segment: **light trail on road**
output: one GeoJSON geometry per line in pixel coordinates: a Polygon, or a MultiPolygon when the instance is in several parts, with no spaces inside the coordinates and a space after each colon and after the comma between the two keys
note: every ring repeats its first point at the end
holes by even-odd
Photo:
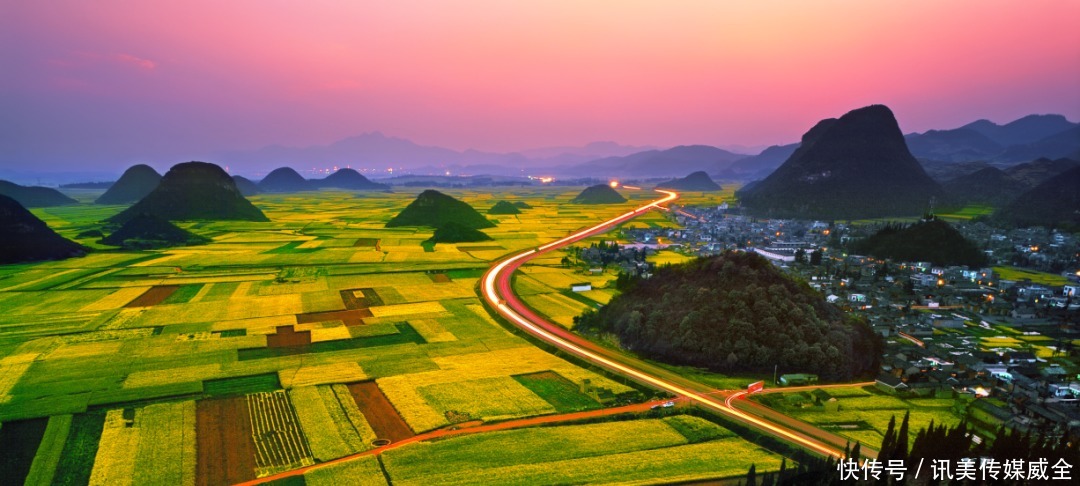
{"type": "Polygon", "coordinates": [[[527,309],[513,294],[510,282],[514,271],[523,263],[539,255],[605,231],[644,212],[676,199],[679,195],[675,192],[655,189],[666,196],[646,205],[537,248],[512,255],[497,262],[483,275],[481,293],[483,298],[498,314],[526,332],[543,341],[592,363],[651,387],[684,397],[693,402],[813,451],[827,456],[843,457],[842,451],[797,431],[790,430],[738,410],[730,404],[744,392],[734,393],[722,401],[706,394],[638,369],[626,359],[595,346],[591,346],[580,340],[573,340],[561,329],[527,309]]]}

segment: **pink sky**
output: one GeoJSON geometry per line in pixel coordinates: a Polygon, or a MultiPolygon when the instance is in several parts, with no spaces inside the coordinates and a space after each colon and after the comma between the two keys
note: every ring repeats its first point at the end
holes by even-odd
{"type": "Polygon", "coordinates": [[[416,2],[251,0],[163,2],[139,0],[54,0],[2,3],[0,11],[0,168],[36,161],[69,164],[84,160],[191,157],[227,149],[322,144],[374,130],[429,145],[502,151],[610,140],[632,145],[737,144],[752,146],[794,142],[815,122],[873,102],[890,105],[905,132],[955,127],[983,117],[1001,123],[1032,113],[1059,113],[1080,121],[1080,1],[915,1],[901,2],[767,1],[763,2],[491,1],[416,2]]]}

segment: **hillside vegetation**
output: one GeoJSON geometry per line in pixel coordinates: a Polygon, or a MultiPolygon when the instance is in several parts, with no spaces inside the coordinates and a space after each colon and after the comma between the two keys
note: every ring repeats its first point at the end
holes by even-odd
{"type": "Polygon", "coordinates": [[[632,280],[624,292],[597,311],[590,311],[575,320],[575,330],[587,334],[613,333],[624,347],[645,357],[675,364],[702,367],[721,372],[765,372],[778,365],[781,372],[815,373],[828,380],[846,380],[871,374],[876,370],[881,343],[865,323],[844,315],[803,282],[786,275],[763,258],[754,254],[727,252],[720,255],[694,260],[684,264],[661,267],[651,278],[632,280]]]}
{"type": "Polygon", "coordinates": [[[987,256],[949,224],[940,220],[934,219],[909,225],[888,224],[869,237],[855,242],[851,248],[851,252],[900,261],[927,261],[937,265],[958,265],[979,266],[987,264],[987,256]]]}

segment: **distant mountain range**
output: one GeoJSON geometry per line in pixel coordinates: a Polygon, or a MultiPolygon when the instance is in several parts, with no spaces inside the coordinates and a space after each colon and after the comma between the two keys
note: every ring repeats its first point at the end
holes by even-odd
{"type": "Polygon", "coordinates": [[[1001,126],[988,120],[979,120],[952,130],[931,130],[924,133],[914,133],[904,136],[912,153],[921,161],[940,161],[947,162],[982,161],[1008,163],[1026,162],[1040,157],[1057,158],[1080,158],[1080,124],[1070,122],[1061,115],[1030,115],[1001,126]]]}
{"type": "Polygon", "coordinates": [[[606,157],[623,156],[654,149],[650,147],[623,146],[612,142],[595,142],[579,147],[551,147],[508,153],[496,153],[473,150],[457,151],[445,148],[421,145],[408,140],[373,132],[347,138],[328,145],[303,147],[268,146],[252,151],[234,151],[218,154],[216,160],[239,172],[255,172],[271,167],[289,166],[304,170],[310,167],[345,166],[357,168],[404,170],[415,173],[444,173],[448,171],[457,174],[521,175],[523,169],[571,166],[606,157]]]}
{"type": "MultiPolygon", "coordinates": [[[[415,143],[406,139],[373,132],[346,138],[330,144],[302,147],[269,146],[253,150],[226,151],[207,158],[255,181],[262,178],[274,167],[293,167],[307,179],[316,179],[315,170],[323,171],[332,167],[376,170],[363,175],[381,179],[411,175],[523,177],[528,176],[554,176],[561,179],[573,178],[668,179],[703,170],[716,181],[750,181],[764,179],[800,148],[800,143],[773,145],[756,154],[747,154],[719,147],[707,145],[686,145],[667,148],[622,145],[614,142],[595,142],[580,146],[560,146],[501,153],[472,150],[461,151],[415,143]]],[[[988,120],[980,120],[955,128],[906,134],[904,138],[912,155],[940,182],[986,167],[948,166],[973,162],[983,162],[1000,168],[1041,158],[1080,160],[1080,125],[1060,115],[1028,115],[1001,125],[988,120]]],[[[57,175],[51,173],[15,172],[0,167],[0,179],[48,184],[108,180],[117,177],[90,173],[57,175]]]]}
{"type": "Polygon", "coordinates": [[[1033,161],[1015,165],[1002,169],[983,162],[973,162],[950,164],[962,167],[964,174],[941,182],[946,195],[946,203],[961,205],[980,204],[1002,207],[1016,200],[1021,194],[1074,168],[1080,167],[1080,163],[1069,159],[1050,160],[1044,157],[1033,161]]]}
{"type": "MultiPolygon", "coordinates": [[[[721,181],[750,181],[768,176],[799,148],[799,143],[772,146],[755,155],[742,154],[709,145],[690,145],[665,148],[624,146],[613,142],[596,142],[577,147],[565,146],[499,153],[470,150],[460,151],[417,144],[408,140],[374,132],[351,137],[323,146],[297,147],[270,146],[252,151],[237,151],[220,154],[219,162],[241,172],[264,170],[270,167],[291,166],[303,172],[309,168],[336,166],[375,169],[395,169],[395,173],[510,176],[549,175],[565,178],[661,178],[702,171],[721,181]]],[[[904,138],[912,155],[925,165],[982,161],[1002,166],[1031,161],[1040,157],[1059,158],[1080,158],[1080,125],[1069,121],[1060,115],[1030,115],[1002,125],[986,120],[979,120],[957,128],[906,134],[904,138]]],[[[972,171],[957,172],[958,167],[944,170],[946,180],[972,171]]]]}
{"type": "Polygon", "coordinates": [[[725,171],[736,161],[746,158],[746,154],[737,154],[711,146],[700,145],[680,146],[664,150],[652,150],[624,156],[608,157],[569,167],[560,168],[559,173],[566,175],[578,176],[621,177],[669,177],[673,175],[699,171],[718,173],[725,171]]]}

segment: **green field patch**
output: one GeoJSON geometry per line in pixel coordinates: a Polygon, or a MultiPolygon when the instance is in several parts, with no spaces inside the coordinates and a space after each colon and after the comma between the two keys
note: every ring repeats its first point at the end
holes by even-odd
{"type": "Polygon", "coordinates": [[[347,309],[366,309],[370,307],[380,306],[384,305],[383,300],[373,288],[356,288],[354,289],[344,289],[339,291],[342,301],[347,309]]]}
{"type": "Polygon", "coordinates": [[[70,428],[52,483],[54,485],[72,486],[88,484],[97,452],[105,421],[106,416],[104,411],[76,414],[72,420],[70,428]]]}
{"type": "Polygon", "coordinates": [[[405,303],[408,301],[393,287],[373,287],[375,294],[379,296],[384,305],[393,305],[405,303]]]}
{"type": "Polygon", "coordinates": [[[995,207],[982,205],[968,205],[956,211],[953,211],[946,214],[937,214],[937,216],[944,219],[961,220],[965,221],[980,216],[984,216],[993,213],[995,207]]]}
{"type": "Polygon", "coordinates": [[[322,467],[305,472],[303,478],[306,483],[294,483],[299,485],[316,486],[336,486],[344,484],[364,486],[387,485],[386,481],[377,456],[367,456],[322,467]]]}
{"type": "Polygon", "coordinates": [[[161,303],[162,305],[173,304],[180,304],[189,302],[192,298],[200,292],[204,286],[204,284],[193,284],[189,285],[183,285],[163,301],[161,303]]]}
{"type": "Polygon", "coordinates": [[[34,458],[24,484],[34,485],[39,484],[51,484],[61,457],[70,430],[73,417],[72,415],[55,415],[50,418],[40,445],[34,458]]]}
{"type": "Polygon", "coordinates": [[[486,272],[486,268],[468,268],[466,269],[458,269],[448,270],[445,272],[451,279],[479,278],[486,272]]]}
{"type": "Polygon", "coordinates": [[[555,407],[556,411],[561,413],[579,411],[597,408],[601,405],[591,397],[581,391],[580,387],[556,372],[550,371],[511,376],[512,378],[555,407]]]}
{"type": "Polygon", "coordinates": [[[232,330],[212,331],[213,334],[217,334],[222,338],[241,337],[247,335],[247,329],[230,329],[232,330]]]}
{"type": "Polygon", "coordinates": [[[993,267],[993,271],[1002,279],[1016,281],[1027,279],[1033,283],[1051,286],[1060,286],[1068,283],[1068,279],[1060,275],[1020,268],[1007,266],[993,267]]]}
{"type": "Polygon", "coordinates": [[[725,438],[736,437],[735,433],[714,423],[699,417],[687,415],[677,415],[663,418],[662,421],[680,433],[691,443],[696,443],[725,438]]]}
{"type": "Polygon", "coordinates": [[[367,374],[373,378],[377,378],[439,370],[439,366],[418,347],[399,351],[395,350],[394,354],[387,354],[375,357],[369,360],[361,360],[360,364],[367,374]]]}
{"type": "Polygon", "coordinates": [[[380,240],[379,238],[357,238],[352,247],[370,247],[374,248],[379,246],[380,240]]]}
{"type": "Polygon", "coordinates": [[[203,381],[204,394],[209,397],[230,396],[261,392],[270,392],[282,388],[276,372],[262,374],[207,380],[203,381]]]}
{"type": "Polygon", "coordinates": [[[30,471],[32,461],[45,433],[49,418],[36,418],[38,419],[24,420],[4,423],[0,429],[0,455],[0,478],[12,484],[22,484],[30,471]]]}
{"type": "Polygon", "coordinates": [[[571,290],[561,290],[559,293],[567,297],[583,304],[590,307],[598,307],[598,303],[594,300],[587,297],[580,292],[575,292],[571,290]]]}
{"type": "Polygon", "coordinates": [[[387,335],[400,333],[394,322],[382,322],[380,323],[366,324],[362,326],[356,326],[348,328],[351,337],[355,338],[387,335]]]}
{"type": "Polygon", "coordinates": [[[453,383],[438,383],[417,388],[417,392],[435,409],[446,414],[451,422],[475,419],[490,420],[550,413],[555,411],[552,405],[510,377],[494,377],[453,383]],[[451,417],[461,417],[456,421],[451,417]]]}
{"type": "Polygon", "coordinates": [[[318,251],[320,248],[299,248],[299,246],[307,242],[305,241],[293,241],[273,249],[262,252],[262,254],[295,254],[312,253],[318,251]]]}

